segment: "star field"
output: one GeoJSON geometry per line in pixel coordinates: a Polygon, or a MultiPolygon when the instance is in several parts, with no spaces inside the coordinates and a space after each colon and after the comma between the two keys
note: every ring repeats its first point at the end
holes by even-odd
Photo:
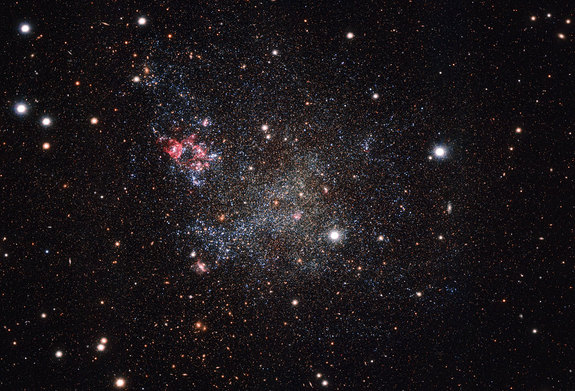
{"type": "Polygon", "coordinates": [[[0,259],[0,389],[179,390],[369,390],[498,389],[567,390],[575,388],[573,321],[574,287],[573,226],[574,106],[573,5],[535,2],[297,2],[275,1],[140,3],[130,1],[53,4],[33,2],[8,3],[2,29],[3,44],[0,191],[1,200],[0,259]]]}

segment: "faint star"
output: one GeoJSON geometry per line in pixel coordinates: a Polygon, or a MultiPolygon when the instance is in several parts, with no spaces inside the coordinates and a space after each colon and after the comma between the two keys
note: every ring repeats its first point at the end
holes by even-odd
{"type": "Polygon", "coordinates": [[[119,388],[123,388],[125,386],[126,382],[123,378],[117,378],[115,382],[115,387],[119,388]]]}
{"type": "Polygon", "coordinates": [[[42,126],[47,127],[52,125],[52,121],[50,117],[46,116],[42,118],[41,121],[42,126]]]}
{"type": "Polygon", "coordinates": [[[350,40],[354,38],[355,36],[353,32],[348,32],[346,36],[348,40],[349,38],[350,40]]]}
{"type": "Polygon", "coordinates": [[[55,353],[55,357],[58,358],[62,358],[63,356],[63,352],[61,350],[57,350],[55,353]]]}

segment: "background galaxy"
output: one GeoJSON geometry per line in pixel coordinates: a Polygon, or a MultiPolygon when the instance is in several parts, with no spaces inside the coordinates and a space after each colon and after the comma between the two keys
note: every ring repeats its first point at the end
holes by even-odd
{"type": "Polygon", "coordinates": [[[369,390],[495,389],[566,390],[575,389],[573,304],[574,134],[574,7],[565,2],[419,1],[269,1],[60,2],[14,2],[5,5],[2,19],[0,215],[0,388],[8,390],[209,390],[298,390],[302,389],[369,390]]]}

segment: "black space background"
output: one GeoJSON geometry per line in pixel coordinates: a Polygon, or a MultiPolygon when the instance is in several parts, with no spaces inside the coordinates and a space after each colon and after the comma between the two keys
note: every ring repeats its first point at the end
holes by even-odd
{"type": "MultiPolygon", "coordinates": [[[[415,1],[411,2],[162,2],[155,5],[133,2],[13,2],[2,6],[0,88],[3,104],[0,113],[0,251],[0,388],[5,389],[112,389],[117,376],[125,377],[128,389],[323,389],[314,374],[320,372],[329,379],[329,389],[488,389],[567,390],[575,388],[573,319],[574,117],[575,30],[563,20],[575,17],[575,8],[566,2],[415,1]],[[418,259],[413,275],[406,271],[407,282],[385,284],[377,297],[353,276],[339,300],[344,272],[330,272],[285,283],[275,275],[257,281],[245,271],[216,270],[204,277],[190,272],[164,215],[180,211],[183,184],[168,175],[170,160],[161,155],[150,127],[155,111],[145,88],[134,89],[130,80],[149,51],[170,46],[169,33],[180,43],[192,34],[198,51],[209,52],[211,45],[230,48],[255,68],[248,77],[255,81],[266,64],[253,59],[261,48],[250,38],[260,33],[291,49],[286,66],[318,82],[314,95],[337,94],[352,105],[347,120],[360,126],[363,113],[373,109],[368,91],[375,79],[385,103],[378,108],[384,115],[418,119],[418,129],[405,136],[399,150],[412,155],[409,181],[416,200],[417,226],[405,229],[393,250],[397,256],[418,259]],[[450,224],[457,259],[442,258],[433,239],[422,239],[426,221],[436,220],[426,195],[438,187],[456,204],[457,220],[450,224]],[[444,280],[458,288],[457,295],[416,301],[400,289],[421,279],[430,283],[444,280]],[[335,52],[355,64],[342,91],[321,58],[335,52]],[[439,140],[454,146],[449,161],[428,167],[429,147],[439,140]],[[264,299],[242,286],[269,283],[277,296],[264,299]],[[300,308],[299,321],[293,321],[289,302],[295,293],[310,306],[300,308]],[[16,117],[12,105],[22,97],[31,105],[29,115],[16,117]],[[436,258],[457,266],[426,273],[425,266],[436,258]],[[34,23],[34,34],[21,38],[17,29],[23,19],[34,23]],[[98,356],[93,346],[102,335],[110,340],[106,353],[98,356]],[[37,124],[42,112],[51,113],[55,125],[46,129],[37,124]],[[138,15],[148,15],[151,25],[142,30],[133,24],[138,15]],[[197,319],[209,325],[206,334],[193,330],[197,319]],[[225,20],[219,37],[209,27],[225,20]],[[352,46],[344,41],[347,30],[356,35],[352,46]],[[189,332],[162,326],[165,322],[189,328],[189,332]],[[66,352],[62,360],[53,357],[57,348],[66,352]],[[51,151],[41,151],[44,140],[51,142],[51,151]],[[88,123],[93,115],[101,120],[97,127],[88,123]],[[417,117],[420,106],[427,108],[425,118],[417,117]]],[[[242,89],[223,71],[220,80],[206,80],[201,95],[219,97],[210,116],[231,126],[226,137],[234,138],[233,120],[248,122],[234,98],[227,99],[217,88],[242,89]]],[[[270,104],[279,117],[300,121],[294,105],[302,99],[297,94],[270,104]]]]}

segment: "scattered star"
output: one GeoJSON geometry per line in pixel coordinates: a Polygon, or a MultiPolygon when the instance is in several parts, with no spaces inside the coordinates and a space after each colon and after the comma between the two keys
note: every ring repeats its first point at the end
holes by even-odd
{"type": "Polygon", "coordinates": [[[446,156],[447,152],[445,148],[446,147],[439,146],[437,147],[435,147],[433,151],[435,157],[439,158],[443,158],[446,156]]]}
{"type": "Polygon", "coordinates": [[[330,230],[329,236],[330,240],[336,242],[334,241],[339,241],[341,237],[341,233],[340,232],[336,230],[332,230],[331,232],[330,230]]]}
{"type": "Polygon", "coordinates": [[[46,116],[42,118],[41,121],[42,126],[47,127],[51,126],[52,124],[52,119],[49,117],[46,116]]]}
{"type": "Polygon", "coordinates": [[[19,115],[25,115],[28,111],[28,106],[24,103],[19,103],[15,105],[15,112],[19,115]]]}
{"type": "Polygon", "coordinates": [[[25,34],[29,34],[32,30],[31,25],[28,23],[22,23],[19,27],[19,29],[20,33],[25,34]]]}

